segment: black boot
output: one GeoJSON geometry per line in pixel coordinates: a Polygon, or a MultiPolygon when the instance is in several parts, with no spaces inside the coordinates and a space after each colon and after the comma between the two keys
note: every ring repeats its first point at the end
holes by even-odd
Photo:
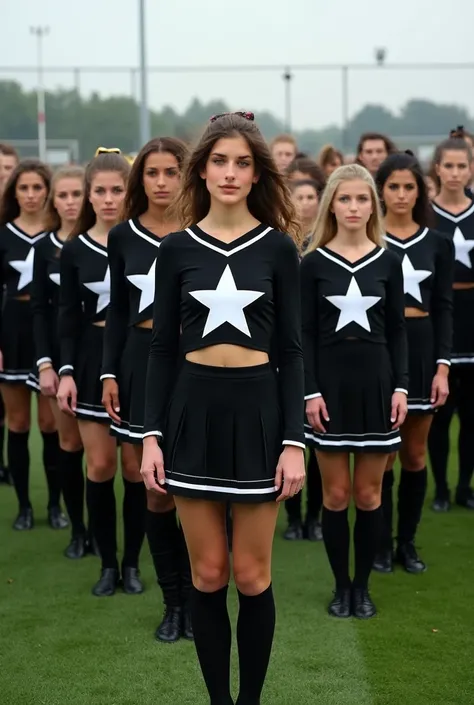
{"type": "Polygon", "coordinates": [[[307,517],[306,522],[306,536],[309,541],[318,542],[323,541],[323,536],[321,524],[318,519],[319,518],[307,517]]]}
{"type": "Polygon", "coordinates": [[[359,588],[353,587],[352,594],[352,614],[359,619],[369,619],[373,617],[377,614],[376,608],[371,598],[367,588],[359,588]]]}
{"type": "Polygon", "coordinates": [[[414,543],[410,541],[405,543],[399,543],[396,554],[396,561],[408,572],[414,574],[422,573],[426,571],[426,566],[417,553],[414,543]]]}
{"type": "Polygon", "coordinates": [[[86,553],[86,539],[85,535],[79,535],[75,536],[72,536],[69,544],[66,548],[64,552],[65,557],[69,559],[76,560],[85,557],[86,553]]]}
{"type": "Polygon", "coordinates": [[[123,591],[127,594],[141,594],[144,590],[144,586],[140,578],[140,573],[137,568],[131,567],[122,566],[122,575],[123,591]]]}
{"type": "Polygon", "coordinates": [[[8,468],[2,465],[0,465],[0,484],[11,485],[12,483],[10,475],[8,468]]]}
{"type": "Polygon", "coordinates": [[[435,497],[430,508],[434,511],[438,513],[448,512],[450,508],[450,501],[449,497],[435,497]]]}
{"type": "Polygon", "coordinates": [[[289,522],[288,526],[283,536],[285,540],[293,541],[298,540],[302,540],[304,537],[303,526],[301,520],[294,520],[289,522]]]}
{"type": "Polygon", "coordinates": [[[373,564],[373,570],[380,573],[386,573],[384,574],[392,573],[394,569],[393,566],[393,551],[391,548],[383,551],[379,551],[376,556],[375,560],[373,564]]]}
{"type": "Polygon", "coordinates": [[[329,615],[339,618],[347,618],[351,616],[351,587],[339,589],[334,590],[334,596],[330,603],[329,602],[328,611],[329,615]]]}
{"type": "Polygon", "coordinates": [[[182,609],[179,607],[166,607],[163,618],[155,632],[155,639],[162,642],[171,643],[175,642],[180,639],[182,626],[181,624],[182,616],[182,609]]]}
{"type": "Polygon", "coordinates": [[[119,584],[120,580],[120,575],[118,569],[114,568],[103,568],[101,571],[101,575],[99,581],[94,586],[92,590],[92,594],[99,597],[110,596],[114,595],[119,584]]]}
{"type": "Polygon", "coordinates": [[[20,509],[19,513],[13,525],[13,529],[19,531],[31,530],[34,526],[34,522],[33,511],[31,507],[29,507],[20,509]]]}
{"type": "Polygon", "coordinates": [[[66,517],[59,506],[52,506],[48,508],[48,523],[51,528],[56,530],[60,530],[68,528],[69,523],[66,517]]]}
{"type": "Polygon", "coordinates": [[[474,491],[470,488],[458,488],[456,492],[455,500],[457,505],[470,510],[474,510],[474,491]]]}

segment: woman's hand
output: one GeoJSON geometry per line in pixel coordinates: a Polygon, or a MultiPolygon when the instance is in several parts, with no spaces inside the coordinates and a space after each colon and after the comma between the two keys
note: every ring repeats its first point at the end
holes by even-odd
{"type": "Polygon", "coordinates": [[[433,409],[439,408],[445,404],[449,394],[449,383],[448,379],[449,369],[446,365],[441,365],[434,377],[432,382],[430,402],[431,402],[433,409]]]}
{"type": "Polygon", "coordinates": [[[102,403],[106,410],[110,418],[118,423],[121,423],[121,419],[118,413],[120,412],[119,395],[119,389],[115,378],[105,378],[103,381],[103,386],[102,403]]]}
{"type": "Polygon", "coordinates": [[[278,490],[283,486],[282,490],[276,501],[280,502],[285,500],[301,491],[304,485],[305,477],[305,466],[304,449],[287,444],[280,456],[275,477],[275,489],[278,490]]]}
{"type": "Polygon", "coordinates": [[[329,417],[324,399],[320,396],[307,401],[306,406],[306,414],[312,428],[319,433],[326,433],[326,430],[323,424],[323,420],[329,423],[329,417]]]}
{"type": "Polygon", "coordinates": [[[57,374],[52,367],[50,367],[39,372],[39,382],[40,386],[41,394],[47,397],[53,397],[57,395],[59,384],[59,379],[57,374]]]}
{"type": "Polygon", "coordinates": [[[143,439],[143,451],[140,472],[143,478],[146,489],[161,494],[168,494],[164,488],[165,482],[165,478],[163,454],[162,450],[159,445],[155,436],[149,436],[143,439]]]}
{"type": "Polygon", "coordinates": [[[56,396],[59,409],[70,416],[75,416],[77,401],[77,390],[75,382],[72,376],[68,375],[61,378],[59,382],[58,392],[56,396]]]}
{"type": "Polygon", "coordinates": [[[391,414],[392,430],[398,429],[404,423],[407,413],[407,395],[402,392],[394,392],[392,396],[391,414]]]}

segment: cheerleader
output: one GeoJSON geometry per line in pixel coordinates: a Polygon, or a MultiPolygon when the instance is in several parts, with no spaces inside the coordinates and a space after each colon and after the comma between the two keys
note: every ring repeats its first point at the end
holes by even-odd
{"type": "MultiPolygon", "coordinates": [[[[60,260],[60,300],[58,322],[60,345],[60,380],[57,396],[59,408],[64,412],[77,418],[79,430],[86,457],[87,474],[86,493],[91,529],[102,559],[101,577],[91,591],[97,596],[112,596],[119,584],[120,576],[117,560],[116,527],[116,507],[114,489],[114,479],[117,465],[116,440],[109,435],[109,417],[101,402],[102,394],[100,372],[106,312],[110,296],[110,276],[107,255],[108,232],[118,221],[129,173],[129,165],[117,150],[98,149],[96,157],[87,166],[85,176],[84,199],[78,219],[62,250],[60,260]]],[[[122,470],[124,478],[124,551],[121,574],[124,592],[136,595],[144,590],[139,576],[138,559],[144,534],[145,493],[135,456],[127,443],[122,448],[122,470]]]]}
{"type": "Polygon", "coordinates": [[[344,164],[344,157],[342,153],[331,145],[326,145],[321,150],[317,158],[318,163],[322,169],[326,178],[330,176],[335,169],[344,164]]]}
{"type": "Polygon", "coordinates": [[[0,143],[0,197],[4,190],[7,182],[14,169],[18,166],[19,158],[18,154],[12,146],[6,143],[0,143]]]}
{"type": "Polygon", "coordinates": [[[59,366],[59,342],[57,334],[57,324],[60,276],[59,271],[60,255],[65,241],[68,237],[78,216],[83,198],[83,168],[74,166],[62,168],[55,172],[46,206],[45,223],[46,236],[35,245],[35,252],[31,290],[31,304],[33,316],[33,333],[36,358],[35,373],[30,375],[27,384],[48,398],[59,435],[59,456],[58,465],[65,504],[72,527],[72,538],[65,551],[65,556],[71,559],[83,558],[88,548],[84,520],[84,480],[82,464],[83,449],[76,419],[59,411],[56,399],[59,381],[57,373],[59,366]],[[35,376],[39,369],[39,379],[35,376]]]}
{"type": "Polygon", "coordinates": [[[322,531],[327,552],[336,583],[335,595],[328,608],[332,616],[369,618],[377,613],[368,590],[368,582],[382,525],[381,486],[388,455],[400,447],[400,427],[407,413],[407,351],[404,313],[402,269],[398,257],[383,247],[381,214],[374,182],[366,169],[358,165],[347,165],[336,170],[330,178],[321,201],[313,239],[302,262],[301,281],[306,410],[308,422],[306,438],[316,449],[323,482],[322,531]],[[352,493],[356,503],[356,520],[354,532],[355,576],[351,586],[349,574],[349,543],[348,507],[352,493]],[[350,453],[354,453],[354,480],[351,486],[350,453]]]}
{"type": "Polygon", "coordinates": [[[191,607],[196,649],[212,705],[232,705],[230,678],[231,629],[227,607],[227,594],[230,570],[226,531],[226,502],[232,503],[233,527],[233,571],[240,604],[237,633],[240,667],[240,692],[237,705],[259,704],[272,646],[275,621],[275,609],[271,580],[271,552],[279,503],[300,491],[304,481],[304,436],[302,420],[303,372],[300,331],[298,253],[292,239],[280,231],[297,229],[289,196],[251,113],[221,115],[212,118],[185,169],[178,205],[187,229],[164,239],[157,257],[153,329],[146,386],[144,450],[141,470],[147,487],[163,495],[173,494],[190,554],[193,580],[191,607]],[[274,338],[278,349],[278,378],[268,358],[274,338]],[[186,357],[178,372],[175,365],[180,347],[186,357]]]}
{"type": "Polygon", "coordinates": [[[294,137],[288,134],[282,134],[275,137],[270,144],[270,152],[276,166],[280,173],[284,174],[292,161],[296,158],[298,151],[297,143],[294,137]]]}
{"type": "MultiPolygon", "coordinates": [[[[404,276],[405,310],[409,358],[408,415],[400,430],[402,442],[399,454],[402,469],[398,491],[397,561],[410,573],[421,573],[427,568],[417,553],[414,542],[421,516],[427,487],[427,473],[426,462],[428,435],[434,412],[445,404],[448,394],[448,374],[450,365],[452,336],[452,287],[454,256],[452,243],[448,237],[428,228],[433,216],[422,171],[416,159],[409,153],[391,155],[380,167],[375,178],[385,214],[386,240],[389,248],[400,256],[404,276]]],[[[374,564],[374,569],[385,573],[393,571],[392,510],[393,465],[396,457],[392,453],[383,479],[382,502],[385,528],[380,552],[374,564]]]]}
{"type": "MultiPolygon", "coordinates": [[[[108,245],[111,288],[105,333],[102,371],[103,391],[102,401],[111,419],[111,433],[133,446],[141,463],[146,372],[151,336],[156,260],[159,248],[165,235],[177,228],[177,222],[168,216],[169,206],[178,189],[186,151],[185,143],[173,138],[152,139],[145,145],[135,160],[128,183],[124,204],[124,222],[113,228],[109,236],[108,245]]],[[[147,495],[146,531],[158,581],[163,593],[165,608],[164,618],[154,634],[159,641],[173,642],[182,637],[193,638],[187,599],[191,585],[189,562],[183,534],[176,520],[176,509],[171,495],[161,496],[149,491],[147,495]]]]}
{"type": "Polygon", "coordinates": [[[386,159],[388,155],[396,151],[395,145],[390,138],[385,135],[378,133],[364,133],[360,139],[357,148],[357,162],[362,165],[374,176],[382,162],[386,159]]]}
{"type": "MultiPolygon", "coordinates": [[[[49,192],[51,176],[48,167],[36,160],[24,160],[12,172],[4,191],[0,209],[0,291],[4,291],[5,301],[1,312],[0,371],[1,390],[7,414],[8,436],[8,463],[19,503],[19,512],[12,527],[17,530],[31,530],[34,524],[33,513],[29,495],[29,470],[30,462],[28,445],[31,417],[31,393],[26,384],[34,360],[31,303],[31,284],[33,275],[34,245],[44,237],[44,204],[49,192]]],[[[60,480],[57,466],[58,460],[58,438],[52,413],[46,398],[38,398],[38,423],[43,439],[43,460],[48,488],[48,522],[52,529],[65,529],[68,523],[60,508],[60,480]]]]}
{"type": "Polygon", "coordinates": [[[450,439],[449,429],[454,411],[458,412],[459,424],[458,450],[459,472],[455,501],[460,506],[474,511],[474,495],[470,485],[474,466],[474,445],[472,431],[474,427],[474,325],[472,314],[474,303],[474,203],[464,190],[470,178],[472,157],[471,148],[464,139],[449,139],[439,145],[435,153],[435,168],[440,181],[440,190],[433,204],[437,229],[448,234],[453,241],[455,253],[453,293],[453,342],[452,365],[450,373],[450,395],[447,404],[435,415],[429,438],[430,459],[436,487],[432,508],[436,511],[447,511],[450,506],[450,494],[447,481],[447,474],[450,439]]]}

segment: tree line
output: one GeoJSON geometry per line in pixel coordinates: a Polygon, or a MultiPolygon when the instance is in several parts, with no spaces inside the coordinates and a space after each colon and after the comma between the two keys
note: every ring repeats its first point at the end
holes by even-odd
{"type": "MultiPolygon", "coordinates": [[[[49,138],[64,140],[76,139],[79,143],[81,160],[87,160],[99,144],[118,146],[125,152],[134,152],[139,149],[138,134],[139,106],[133,98],[119,95],[106,98],[95,92],[86,98],[74,89],[59,89],[46,93],[47,129],[49,138]]],[[[324,144],[331,143],[340,149],[342,145],[354,152],[359,137],[363,132],[372,131],[382,132],[394,138],[415,135],[446,136],[450,129],[462,124],[469,130],[474,123],[466,108],[457,105],[437,104],[427,100],[413,99],[405,104],[397,116],[381,104],[367,104],[352,117],[343,134],[340,126],[332,125],[319,130],[309,129],[295,132],[300,149],[314,156],[324,144]]],[[[20,83],[13,81],[0,81],[0,140],[37,139],[36,91],[24,91],[20,83]]],[[[229,109],[225,102],[217,100],[205,104],[195,97],[181,115],[169,106],[150,112],[152,134],[176,136],[188,141],[193,139],[212,114],[224,112],[229,109]]],[[[269,139],[284,131],[284,124],[267,110],[255,114],[264,136],[269,139]]]]}

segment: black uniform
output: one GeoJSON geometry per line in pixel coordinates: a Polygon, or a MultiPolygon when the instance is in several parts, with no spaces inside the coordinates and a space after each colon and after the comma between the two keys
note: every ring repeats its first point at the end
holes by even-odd
{"type": "Polygon", "coordinates": [[[403,279],[399,258],[379,246],[353,264],[326,247],[321,247],[304,257],[302,262],[301,282],[303,321],[303,339],[305,370],[305,400],[320,396],[324,398],[330,420],[326,425],[327,433],[317,433],[308,423],[305,428],[307,442],[324,451],[347,452],[394,452],[401,443],[399,431],[391,428],[391,397],[395,391],[407,392],[407,344],[404,315],[403,279]]]}
{"type": "Polygon", "coordinates": [[[443,234],[427,228],[421,228],[408,239],[400,239],[389,233],[385,234],[388,247],[398,254],[402,262],[405,298],[405,307],[414,307],[429,314],[429,316],[406,319],[409,360],[409,383],[408,406],[409,413],[416,414],[432,413],[431,396],[431,387],[437,364],[450,365],[452,341],[452,287],[454,264],[454,249],[450,238],[443,234]]]}
{"type": "Polygon", "coordinates": [[[35,252],[33,270],[33,279],[31,287],[31,305],[33,317],[33,334],[36,360],[33,369],[28,378],[27,385],[38,391],[40,391],[37,368],[41,363],[50,362],[55,370],[59,370],[59,343],[57,331],[57,323],[59,303],[59,293],[60,275],[59,271],[60,257],[63,244],[57,237],[55,233],[50,233],[35,245],[35,252]]]}
{"type": "Polygon", "coordinates": [[[138,324],[152,318],[155,287],[155,274],[156,260],[162,240],[146,229],[136,219],[119,224],[110,231],[108,242],[108,251],[111,287],[105,334],[101,380],[108,378],[117,378],[119,387],[121,424],[111,421],[111,433],[131,443],[142,444],[146,373],[151,337],[151,329],[137,327],[138,324]]]}
{"type": "Polygon", "coordinates": [[[266,226],[260,225],[230,243],[223,243],[195,226],[167,237],[160,248],[156,265],[156,290],[153,331],[146,386],[145,436],[154,435],[163,438],[167,487],[170,492],[195,497],[251,502],[275,500],[274,479],[279,456],[286,443],[304,448],[303,415],[303,365],[300,339],[299,272],[297,250],[289,237],[266,226]],[[180,338],[183,353],[221,344],[232,344],[270,353],[274,332],[278,350],[278,379],[270,363],[251,367],[220,368],[184,362],[174,385],[180,338]]]}
{"type": "Polygon", "coordinates": [[[105,320],[106,312],[110,299],[110,272],[108,264],[107,249],[95,241],[87,234],[82,234],[72,240],[65,243],[60,258],[60,299],[58,325],[60,344],[60,375],[69,374],[73,376],[77,387],[77,405],[76,414],[79,419],[98,422],[109,423],[110,419],[101,402],[102,394],[102,386],[100,380],[100,371],[102,359],[104,328],[93,324],[105,320]]]}
{"type": "Polygon", "coordinates": [[[13,384],[26,383],[33,366],[35,358],[33,346],[32,313],[30,300],[19,300],[19,297],[30,296],[35,252],[34,245],[44,238],[45,233],[41,232],[31,237],[11,222],[0,228],[0,292],[3,292],[4,300],[0,332],[0,348],[3,354],[3,369],[0,373],[0,382],[13,384]]]}

